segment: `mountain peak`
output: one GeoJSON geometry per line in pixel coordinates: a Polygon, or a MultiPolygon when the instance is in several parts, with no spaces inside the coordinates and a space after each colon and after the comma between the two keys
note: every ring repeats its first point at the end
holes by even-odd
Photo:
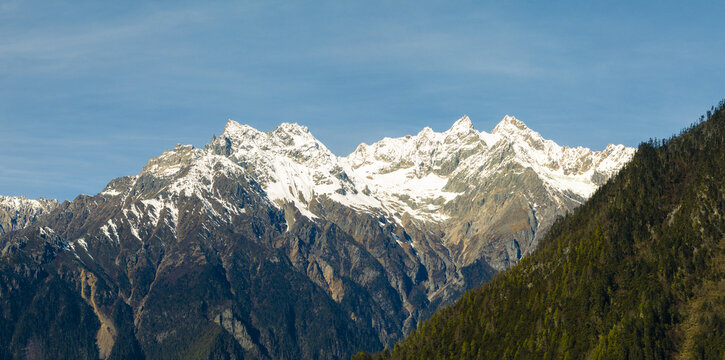
{"type": "Polygon", "coordinates": [[[301,125],[297,123],[293,123],[283,122],[272,132],[276,132],[281,131],[288,133],[293,134],[310,134],[309,129],[305,126],[301,125]]]}
{"type": "Polygon", "coordinates": [[[474,129],[473,125],[470,119],[467,115],[465,115],[455,122],[449,130],[446,131],[449,133],[456,133],[469,132],[469,131],[474,129]]]}
{"type": "Polygon", "coordinates": [[[225,125],[224,132],[231,131],[235,129],[241,128],[242,126],[241,124],[231,119],[227,119],[227,123],[225,125]]]}
{"type": "Polygon", "coordinates": [[[233,138],[238,137],[242,137],[246,134],[250,133],[250,132],[254,133],[258,133],[258,131],[250,126],[241,124],[231,119],[228,119],[221,137],[225,137],[224,136],[233,138]]]}
{"type": "Polygon", "coordinates": [[[437,133],[431,128],[427,126],[425,126],[417,135],[418,137],[425,136],[430,137],[437,133]]]}
{"type": "Polygon", "coordinates": [[[529,129],[524,123],[513,116],[506,115],[496,126],[491,133],[494,134],[507,133],[524,131],[529,129]]]}

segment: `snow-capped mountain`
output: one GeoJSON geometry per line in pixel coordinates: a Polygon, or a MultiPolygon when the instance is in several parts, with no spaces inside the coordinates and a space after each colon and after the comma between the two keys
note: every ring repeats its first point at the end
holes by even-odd
{"type": "Polygon", "coordinates": [[[52,200],[41,198],[33,200],[22,196],[18,197],[4,196],[0,195],[0,235],[7,232],[25,228],[37,220],[38,216],[44,213],[51,211],[58,206],[57,200],[52,200]]]}
{"type": "Polygon", "coordinates": [[[426,127],[417,135],[393,139],[387,138],[369,146],[362,144],[344,160],[353,167],[359,178],[367,179],[375,194],[397,210],[423,219],[442,220],[448,218],[443,204],[448,203],[467,190],[476,188],[480,183],[502,174],[513,164],[534,170],[554,196],[556,192],[568,194],[580,202],[589,197],[601,183],[612,175],[632,157],[634,149],[612,144],[600,153],[583,147],[573,148],[563,147],[543,138],[514,117],[507,116],[489,133],[476,131],[468,117],[464,116],[445,132],[438,133],[426,127]],[[401,197],[412,201],[399,201],[401,197]]]}
{"type": "MultiPolygon", "coordinates": [[[[505,116],[490,133],[476,131],[469,117],[463,116],[448,131],[436,132],[427,127],[414,136],[384,139],[371,145],[361,144],[348,157],[337,157],[302,125],[286,123],[267,133],[230,120],[221,135],[213,139],[203,150],[182,145],[150,161],[142,173],[153,176],[157,187],[167,179],[176,179],[165,189],[174,194],[199,195],[202,188],[211,186],[214,173],[230,172],[252,179],[260,184],[267,200],[281,210],[288,203],[310,220],[321,216],[310,207],[323,199],[341,206],[383,217],[404,228],[414,227],[444,234],[441,239],[458,263],[465,266],[482,258],[497,270],[505,269],[533,250],[554,218],[579,205],[631,158],[635,149],[612,144],[602,151],[593,151],[584,147],[570,148],[545,139],[513,116],[505,116]],[[516,231],[501,231],[516,222],[516,231]],[[470,228],[463,232],[449,229],[470,228]],[[178,174],[186,167],[189,173],[178,174]],[[485,202],[493,195],[497,200],[485,202]]],[[[227,200],[217,199],[223,208],[233,211],[227,200]]],[[[110,194],[117,190],[109,189],[103,193],[110,194]]]]}
{"type": "Polygon", "coordinates": [[[479,285],[532,250],[555,217],[579,205],[630,159],[635,149],[611,145],[602,152],[558,146],[508,115],[489,133],[476,131],[465,115],[448,130],[440,133],[427,128],[414,136],[387,138],[370,145],[362,144],[346,158],[334,155],[302,125],[286,123],[266,133],[230,120],[221,134],[201,149],[182,144],[150,160],[139,174],[112,180],[99,195],[78,197],[26,229],[0,238],[7,265],[24,256],[40,260],[38,270],[51,263],[55,273],[71,294],[77,291],[101,326],[92,341],[102,359],[112,356],[117,349],[139,349],[150,358],[171,347],[181,352],[213,342],[221,350],[256,358],[281,358],[293,353],[305,358],[348,357],[351,351],[362,349],[374,350],[393,343],[439,306],[453,301],[467,289],[479,285]],[[199,333],[214,334],[214,339],[198,338],[199,333]]]}
{"type": "MultiPolygon", "coordinates": [[[[482,182],[501,175],[513,164],[535,171],[554,198],[563,197],[581,203],[632,157],[634,149],[618,145],[610,145],[600,152],[581,147],[574,148],[564,147],[542,137],[514,117],[507,116],[489,133],[476,131],[468,117],[464,115],[447,131],[439,133],[426,127],[418,135],[399,138],[386,138],[371,145],[362,144],[348,157],[337,157],[312,135],[306,127],[285,122],[272,131],[266,133],[230,120],[221,136],[212,140],[204,149],[180,146],[149,162],[144,171],[160,178],[174,177],[184,166],[216,157],[217,170],[208,169],[208,177],[215,171],[241,171],[261,184],[269,200],[276,205],[291,203],[308,217],[313,219],[317,216],[308,210],[309,201],[324,196],[335,202],[361,210],[382,212],[399,220],[405,213],[423,221],[442,222],[449,218],[445,206],[467,190],[475,189],[482,182]]],[[[205,182],[192,173],[172,187],[177,193],[205,182]]]]}

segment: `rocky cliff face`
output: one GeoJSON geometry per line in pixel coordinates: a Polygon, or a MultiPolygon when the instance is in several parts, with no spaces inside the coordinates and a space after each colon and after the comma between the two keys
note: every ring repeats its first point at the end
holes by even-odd
{"type": "Polygon", "coordinates": [[[0,235],[4,234],[7,232],[22,229],[32,224],[42,214],[51,211],[58,206],[57,200],[52,200],[41,198],[34,200],[28,199],[24,197],[20,197],[0,196],[0,235]]]}
{"type": "Polygon", "coordinates": [[[288,123],[266,133],[232,121],[203,149],[181,145],[150,160],[139,175],[115,179],[100,193],[63,204],[32,226],[1,238],[0,293],[5,313],[0,326],[3,355],[15,356],[30,349],[47,357],[122,357],[175,358],[183,354],[204,357],[235,355],[256,358],[343,358],[360,349],[376,350],[393,343],[439,306],[455,300],[463,291],[484,282],[531,251],[555,217],[578,205],[631,157],[633,149],[612,145],[602,152],[561,147],[543,138],[512,117],[507,117],[490,133],[475,131],[466,116],[442,134],[426,128],[417,135],[360,146],[347,157],[336,157],[303,126],[288,123]],[[53,306],[72,310],[42,316],[48,291],[58,294],[53,306]],[[79,331],[78,325],[85,328],[69,348],[57,342],[79,331]],[[58,336],[45,337],[35,328],[43,323],[58,336]]]}

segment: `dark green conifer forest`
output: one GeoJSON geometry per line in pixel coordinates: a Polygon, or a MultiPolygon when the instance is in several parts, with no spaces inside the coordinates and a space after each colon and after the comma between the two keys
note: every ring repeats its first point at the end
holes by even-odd
{"type": "Polygon", "coordinates": [[[725,359],[725,110],[721,101],[696,123],[675,137],[642,143],[632,161],[615,177],[599,189],[587,203],[555,223],[536,251],[512,269],[498,275],[487,285],[468,292],[455,305],[439,310],[406,339],[380,354],[359,353],[353,359],[725,359]]]}

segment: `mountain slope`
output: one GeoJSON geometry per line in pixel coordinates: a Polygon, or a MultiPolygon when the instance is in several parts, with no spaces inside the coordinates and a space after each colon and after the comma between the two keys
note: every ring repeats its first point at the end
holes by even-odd
{"type": "Polygon", "coordinates": [[[452,303],[467,289],[478,286],[531,251],[556,215],[573,209],[632,155],[633,149],[612,145],[603,152],[561,147],[543,138],[512,117],[506,117],[491,134],[475,131],[466,116],[442,134],[425,128],[419,135],[359,146],[356,152],[345,158],[335,156],[303,126],[286,123],[267,133],[229,120],[221,136],[213,138],[203,149],[180,145],[150,160],[139,174],[112,180],[101,193],[64,203],[29,227],[0,236],[0,358],[17,358],[29,353],[42,358],[211,358],[222,357],[276,359],[345,358],[358,349],[381,349],[401,338],[442,304],[452,303]]]}
{"type": "MultiPolygon", "coordinates": [[[[720,359],[725,352],[725,177],[725,110],[722,103],[707,119],[670,140],[643,143],[630,163],[611,181],[598,190],[587,203],[554,225],[537,250],[515,267],[498,275],[487,285],[467,293],[453,306],[441,310],[392,350],[374,357],[398,359],[453,358],[488,359],[569,358],[608,359],[641,358],[720,359]]],[[[359,354],[357,358],[371,358],[365,354],[359,354]]]]}

